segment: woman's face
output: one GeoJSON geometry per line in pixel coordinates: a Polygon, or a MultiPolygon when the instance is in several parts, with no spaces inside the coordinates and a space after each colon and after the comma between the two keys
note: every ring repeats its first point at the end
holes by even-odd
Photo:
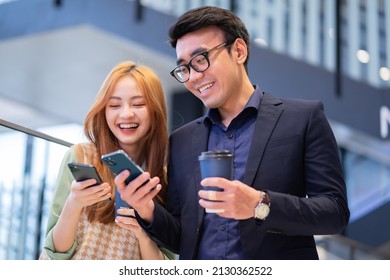
{"type": "Polygon", "coordinates": [[[106,105],[105,112],[107,123],[112,132],[118,140],[121,149],[125,150],[128,154],[136,159],[139,155],[139,153],[144,142],[143,140],[151,128],[151,122],[145,98],[139,88],[135,80],[130,77],[123,77],[118,81],[108,102],[106,105]]]}

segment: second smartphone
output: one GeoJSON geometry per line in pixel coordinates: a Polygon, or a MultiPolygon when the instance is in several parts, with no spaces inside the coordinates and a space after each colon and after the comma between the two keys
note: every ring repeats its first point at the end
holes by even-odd
{"type": "MultiPolygon", "coordinates": [[[[115,175],[116,175],[125,170],[130,170],[130,175],[125,181],[126,185],[131,181],[140,175],[144,172],[142,168],[135,163],[127,154],[127,153],[122,150],[119,150],[112,153],[107,154],[102,156],[101,159],[103,163],[107,165],[115,175]]],[[[116,194],[115,192],[116,197],[115,204],[115,215],[118,216],[117,210],[121,208],[133,208],[120,198],[120,195],[116,187],[116,194]]]]}
{"type": "Polygon", "coordinates": [[[135,163],[127,154],[127,153],[122,150],[119,150],[112,153],[107,154],[102,156],[101,159],[103,163],[107,165],[115,175],[117,175],[121,172],[125,170],[129,170],[130,171],[130,175],[129,176],[125,181],[126,185],[131,181],[140,175],[144,172],[142,168],[135,163]]]}

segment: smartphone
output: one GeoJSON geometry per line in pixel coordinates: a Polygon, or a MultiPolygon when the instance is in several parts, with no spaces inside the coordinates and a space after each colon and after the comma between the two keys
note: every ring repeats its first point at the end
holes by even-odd
{"type": "MultiPolygon", "coordinates": [[[[101,159],[103,163],[107,165],[115,175],[116,175],[125,170],[129,170],[130,174],[128,178],[126,178],[125,183],[126,185],[131,181],[143,173],[143,169],[139,166],[128,156],[126,152],[122,150],[119,150],[112,153],[107,154],[102,156],[101,159]]],[[[121,199],[118,191],[116,187],[115,216],[127,216],[125,215],[121,215],[117,213],[117,210],[121,208],[133,208],[129,204],[121,199]]]]}
{"type": "MultiPolygon", "coordinates": [[[[71,162],[67,164],[75,180],[79,182],[82,181],[90,179],[95,179],[97,183],[90,186],[89,187],[95,186],[103,183],[103,182],[94,166],[90,164],[86,164],[75,162],[71,162]]],[[[107,202],[111,201],[111,198],[109,198],[103,201],[107,202]]]]}
{"type": "Polygon", "coordinates": [[[101,184],[103,183],[103,182],[94,166],[90,164],[84,164],[75,162],[71,162],[67,164],[74,178],[77,182],[84,181],[90,179],[94,179],[98,182],[95,184],[90,186],[93,186],[101,184]]]}
{"type": "Polygon", "coordinates": [[[115,175],[117,175],[121,172],[125,170],[129,170],[130,171],[130,175],[129,176],[125,181],[126,185],[131,181],[140,175],[145,171],[139,166],[128,156],[126,152],[122,150],[119,150],[105,155],[104,154],[101,158],[104,164],[106,164],[111,170],[115,175]]]}

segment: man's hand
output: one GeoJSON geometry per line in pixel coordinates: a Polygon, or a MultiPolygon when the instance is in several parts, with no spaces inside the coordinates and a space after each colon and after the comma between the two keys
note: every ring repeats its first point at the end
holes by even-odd
{"type": "Polygon", "coordinates": [[[232,181],[218,177],[209,177],[211,178],[206,178],[201,181],[201,185],[204,187],[211,187],[211,186],[220,188],[224,191],[212,191],[200,190],[198,193],[200,197],[199,203],[202,207],[210,209],[223,209],[224,211],[216,214],[222,217],[236,219],[238,220],[252,218],[254,215],[254,210],[260,200],[259,191],[237,180],[232,181]]]}
{"type": "Polygon", "coordinates": [[[125,183],[126,178],[131,174],[128,170],[124,170],[119,174],[115,178],[115,183],[117,187],[121,197],[121,199],[125,201],[135,209],[140,217],[147,222],[150,223],[153,221],[153,217],[154,205],[153,199],[162,188],[161,184],[159,184],[160,180],[158,177],[151,178],[149,172],[144,172],[139,176],[133,180],[127,185],[125,183]]]}

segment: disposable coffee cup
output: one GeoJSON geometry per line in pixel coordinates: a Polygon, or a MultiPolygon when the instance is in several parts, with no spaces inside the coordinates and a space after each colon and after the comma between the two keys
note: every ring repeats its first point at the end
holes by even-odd
{"type": "MultiPolygon", "coordinates": [[[[202,152],[200,156],[198,157],[200,165],[201,177],[202,179],[210,177],[220,177],[225,178],[231,180],[233,179],[233,164],[234,156],[230,151],[226,150],[218,150],[216,151],[210,151],[202,152]]],[[[209,209],[205,208],[207,213],[219,213],[225,211],[222,209],[209,209]]],[[[209,186],[211,187],[204,187],[204,190],[221,191],[223,190],[217,187],[209,186]]]]}

